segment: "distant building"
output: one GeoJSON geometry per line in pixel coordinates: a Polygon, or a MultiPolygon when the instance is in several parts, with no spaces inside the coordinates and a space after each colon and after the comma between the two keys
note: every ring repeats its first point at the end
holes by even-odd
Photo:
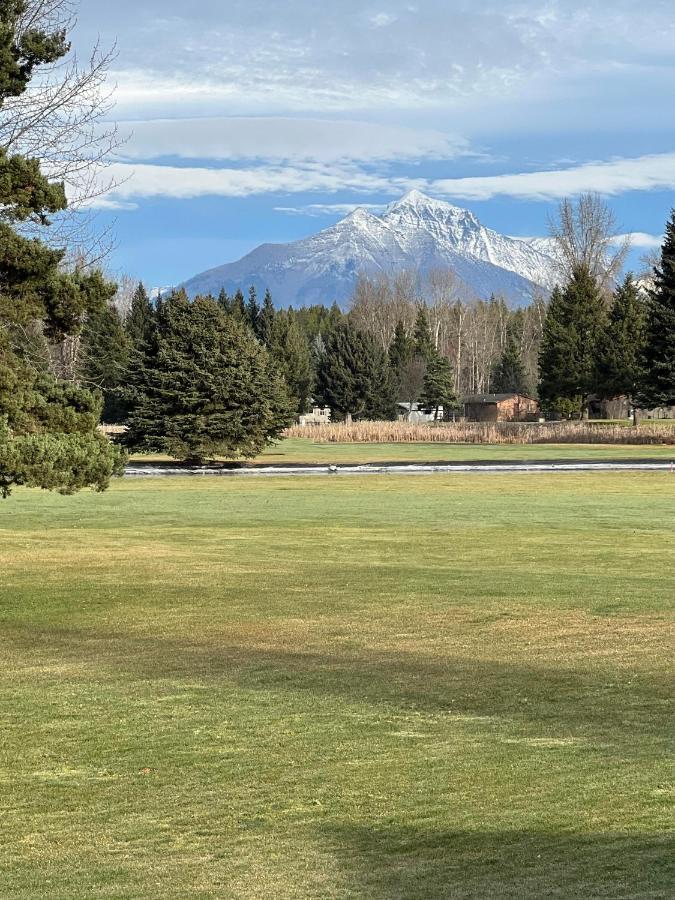
{"type": "MultiPolygon", "coordinates": [[[[398,416],[398,420],[416,424],[423,423],[428,423],[436,421],[433,411],[429,414],[416,403],[411,404],[408,402],[397,402],[398,416]]],[[[443,421],[443,408],[439,407],[437,421],[443,421]]]]}
{"type": "Polygon", "coordinates": [[[488,394],[471,395],[464,399],[464,414],[467,421],[480,422],[521,421],[534,420],[539,414],[539,404],[537,400],[521,394],[512,393],[488,394]]]}
{"type": "Polygon", "coordinates": [[[302,426],[313,426],[329,424],[331,420],[331,409],[327,407],[313,406],[312,411],[299,417],[299,424],[302,426]]]}

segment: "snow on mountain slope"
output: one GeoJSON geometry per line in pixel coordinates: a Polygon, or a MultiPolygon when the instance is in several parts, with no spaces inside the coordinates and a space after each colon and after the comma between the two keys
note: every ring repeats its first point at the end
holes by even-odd
{"type": "Polygon", "coordinates": [[[489,297],[492,293],[504,295],[514,306],[528,303],[537,288],[550,289],[554,283],[554,265],[550,255],[528,241],[505,236],[484,227],[471,212],[412,191],[377,216],[360,207],[334,225],[307,238],[288,244],[264,244],[237,262],[217,267],[192,278],[184,286],[190,295],[218,292],[223,287],[229,292],[254,284],[259,290],[270,289],[277,304],[283,306],[336,301],[343,304],[350,298],[359,275],[393,274],[402,271],[415,271],[423,275],[435,269],[450,269],[457,275],[464,296],[489,297]]]}

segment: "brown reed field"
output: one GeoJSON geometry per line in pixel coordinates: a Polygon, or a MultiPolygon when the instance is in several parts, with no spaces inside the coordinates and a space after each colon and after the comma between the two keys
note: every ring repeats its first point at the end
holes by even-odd
{"type": "Polygon", "coordinates": [[[285,432],[285,437],[310,439],[323,443],[418,443],[485,444],[569,444],[635,445],[675,445],[675,425],[652,422],[634,426],[592,422],[515,423],[508,422],[486,423],[449,423],[423,424],[400,422],[361,421],[350,423],[334,423],[318,426],[293,426],[285,432]]]}

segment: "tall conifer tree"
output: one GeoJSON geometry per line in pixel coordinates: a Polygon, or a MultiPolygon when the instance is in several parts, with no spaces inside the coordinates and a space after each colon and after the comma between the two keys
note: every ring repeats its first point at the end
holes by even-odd
{"type": "Polygon", "coordinates": [[[598,392],[602,398],[608,400],[624,396],[633,401],[643,381],[644,369],[644,356],[646,345],[646,324],[647,308],[645,300],[631,274],[614,290],[607,328],[600,343],[598,358],[599,381],[598,392]]]}
{"type": "Polygon", "coordinates": [[[661,252],[661,258],[654,277],[654,287],[649,293],[647,309],[646,336],[644,358],[644,375],[640,395],[640,404],[645,407],[651,407],[675,405],[675,208],[667,225],[665,239],[661,252]]]}
{"type": "Polygon", "coordinates": [[[557,289],[552,294],[545,323],[540,354],[540,397],[545,408],[568,414],[583,415],[587,409],[588,398],[599,386],[598,359],[602,336],[607,324],[607,312],[598,284],[588,270],[577,266],[563,292],[557,289]]]}

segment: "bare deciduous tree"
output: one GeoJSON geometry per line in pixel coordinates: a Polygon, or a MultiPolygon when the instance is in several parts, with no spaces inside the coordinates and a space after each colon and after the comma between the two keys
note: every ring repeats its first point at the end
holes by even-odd
{"type": "MultiPolygon", "coordinates": [[[[92,235],[90,208],[94,200],[108,192],[115,182],[105,174],[114,153],[123,143],[116,125],[107,121],[113,106],[113,92],[107,83],[109,68],[115,56],[115,49],[104,50],[98,43],[84,62],[72,52],[57,62],[40,68],[24,93],[17,97],[7,99],[0,110],[0,146],[8,155],[17,154],[40,160],[43,170],[50,178],[65,183],[71,213],[58,216],[48,233],[39,235],[53,244],[66,245],[79,256],[99,257],[108,244],[108,235],[92,235]]],[[[17,27],[20,34],[36,28],[50,33],[69,32],[74,27],[76,6],[75,0],[28,0],[17,27]]]]}
{"type": "Polygon", "coordinates": [[[600,195],[592,193],[581,194],[576,201],[565,199],[560,203],[556,214],[549,218],[549,232],[556,246],[556,256],[562,281],[567,281],[575,267],[582,266],[592,273],[604,292],[610,292],[621,274],[630,246],[629,236],[620,237],[615,215],[600,195]]]}

